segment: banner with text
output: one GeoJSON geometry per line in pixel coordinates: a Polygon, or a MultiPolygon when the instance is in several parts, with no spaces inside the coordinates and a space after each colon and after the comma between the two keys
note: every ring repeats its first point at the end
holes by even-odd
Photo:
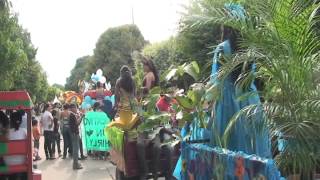
{"type": "Polygon", "coordinates": [[[86,150],[103,151],[108,151],[109,149],[109,144],[108,140],[105,135],[104,132],[105,127],[110,123],[110,120],[105,112],[87,112],[85,116],[84,122],[84,129],[83,134],[85,138],[83,140],[86,150]]]}

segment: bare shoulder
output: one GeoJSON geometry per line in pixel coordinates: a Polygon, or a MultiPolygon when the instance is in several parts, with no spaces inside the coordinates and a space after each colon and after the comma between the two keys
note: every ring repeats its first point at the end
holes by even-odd
{"type": "Polygon", "coordinates": [[[152,72],[148,72],[146,75],[147,78],[150,79],[154,80],[155,78],[154,73],[152,72]]]}

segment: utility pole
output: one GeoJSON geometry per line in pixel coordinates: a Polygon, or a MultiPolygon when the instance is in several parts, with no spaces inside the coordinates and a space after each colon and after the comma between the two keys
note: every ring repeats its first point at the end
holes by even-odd
{"type": "Polygon", "coordinates": [[[132,24],[134,24],[134,16],[133,5],[132,8],[132,24]]]}

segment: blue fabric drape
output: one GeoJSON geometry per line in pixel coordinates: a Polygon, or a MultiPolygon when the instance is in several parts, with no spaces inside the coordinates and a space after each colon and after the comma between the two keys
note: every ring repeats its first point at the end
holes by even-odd
{"type": "MultiPolygon", "coordinates": [[[[216,134],[220,135],[221,138],[225,131],[225,130],[229,123],[231,118],[242,109],[249,105],[255,104],[260,105],[260,100],[257,94],[257,90],[253,82],[251,84],[249,89],[245,91],[236,87],[234,80],[233,81],[230,74],[224,81],[221,85],[218,79],[217,75],[220,69],[219,59],[220,59],[222,55],[227,57],[231,55],[230,43],[228,40],[218,45],[214,52],[213,62],[212,69],[212,76],[211,80],[213,84],[218,84],[221,86],[222,90],[221,98],[216,102],[215,113],[216,117],[215,122],[215,127],[213,130],[218,132],[216,134]],[[248,97],[239,101],[239,97],[246,93],[253,93],[248,97]]],[[[227,145],[227,149],[234,151],[242,151],[248,154],[257,154],[258,156],[267,158],[271,157],[271,145],[269,137],[267,128],[262,121],[263,117],[263,113],[258,113],[249,118],[243,116],[238,119],[235,124],[230,135],[229,140],[227,145]],[[263,132],[258,133],[258,129],[263,132]],[[256,128],[259,126],[261,128],[256,128]]],[[[252,71],[254,71],[254,64],[252,67],[252,71]]],[[[213,145],[217,145],[215,142],[213,145]]]]}

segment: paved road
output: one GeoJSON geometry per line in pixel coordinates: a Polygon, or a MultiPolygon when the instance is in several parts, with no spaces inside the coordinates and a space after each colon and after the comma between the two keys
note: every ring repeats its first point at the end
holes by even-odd
{"type": "MultiPolygon", "coordinates": [[[[40,152],[42,159],[41,161],[36,162],[37,166],[42,172],[42,179],[45,180],[102,180],[112,180],[116,178],[114,178],[115,172],[115,167],[109,161],[99,160],[94,160],[89,158],[86,160],[81,162],[84,168],[85,169],[74,171],[72,168],[72,159],[68,158],[64,160],[60,158],[55,160],[45,160],[45,156],[43,148],[43,137],[41,137],[40,152]]],[[[60,144],[63,146],[63,143],[60,144]]]]}

